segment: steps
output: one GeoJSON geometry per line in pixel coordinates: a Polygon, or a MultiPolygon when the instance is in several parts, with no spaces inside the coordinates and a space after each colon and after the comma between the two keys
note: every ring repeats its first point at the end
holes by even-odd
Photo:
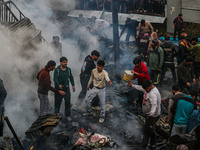
{"type": "Polygon", "coordinates": [[[31,22],[29,18],[26,17],[17,22],[13,23],[9,25],[9,28],[11,32],[10,36],[12,37],[12,41],[25,46],[26,45],[30,43],[32,41],[39,40],[39,42],[42,38],[41,35],[41,31],[35,28],[35,25],[31,22]]]}
{"type": "Polygon", "coordinates": [[[9,1],[0,0],[0,21],[1,25],[3,25],[9,28],[10,32],[9,31],[9,36],[10,36],[12,41],[17,44],[24,47],[29,46],[35,46],[31,44],[34,42],[38,43],[38,41],[45,41],[43,37],[41,35],[41,31],[37,29],[36,28],[29,18],[25,17],[24,15],[17,7],[12,1],[8,0],[9,1]],[[17,12],[13,12],[11,8],[13,8],[14,7],[17,12]],[[13,20],[9,18],[11,18],[16,18],[13,20]]]}

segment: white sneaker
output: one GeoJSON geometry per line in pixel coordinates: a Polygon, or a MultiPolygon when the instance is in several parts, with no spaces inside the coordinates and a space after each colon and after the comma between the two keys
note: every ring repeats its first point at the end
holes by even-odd
{"type": "Polygon", "coordinates": [[[103,123],[105,119],[106,118],[100,118],[99,121],[101,123],[103,123]]]}
{"type": "Polygon", "coordinates": [[[67,122],[68,121],[71,121],[71,118],[70,117],[66,117],[67,122]]]}

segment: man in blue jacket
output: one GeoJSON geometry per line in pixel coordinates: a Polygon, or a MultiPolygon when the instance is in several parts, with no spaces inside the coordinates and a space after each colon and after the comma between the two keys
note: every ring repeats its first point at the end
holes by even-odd
{"type": "Polygon", "coordinates": [[[198,109],[197,108],[195,100],[197,96],[197,91],[193,90],[192,89],[189,93],[189,95],[185,95],[185,96],[180,98],[179,100],[174,103],[171,109],[172,114],[175,115],[174,120],[174,124],[172,129],[171,136],[175,135],[176,134],[183,134],[187,133],[188,129],[189,121],[189,119],[194,109],[198,109]]]}

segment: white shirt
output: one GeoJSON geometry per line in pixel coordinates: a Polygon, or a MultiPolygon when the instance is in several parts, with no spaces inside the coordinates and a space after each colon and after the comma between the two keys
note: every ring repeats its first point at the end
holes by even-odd
{"type": "Polygon", "coordinates": [[[156,87],[152,88],[150,92],[146,92],[142,87],[143,86],[137,85],[133,85],[132,87],[140,91],[144,92],[143,101],[142,107],[143,111],[144,114],[147,115],[152,115],[152,117],[156,117],[160,115],[161,113],[161,97],[160,93],[156,87]]]}

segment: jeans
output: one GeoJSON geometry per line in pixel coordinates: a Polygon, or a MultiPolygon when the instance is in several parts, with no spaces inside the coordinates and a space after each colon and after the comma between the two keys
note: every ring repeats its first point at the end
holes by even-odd
{"type": "Polygon", "coordinates": [[[168,68],[171,70],[173,77],[173,83],[176,84],[176,75],[174,63],[164,63],[161,75],[160,81],[160,85],[164,84],[163,83],[164,77],[165,79],[165,74],[168,68]]]}
{"type": "Polygon", "coordinates": [[[40,100],[40,115],[44,115],[50,113],[50,105],[48,95],[46,95],[38,93],[38,96],[40,100]]]}
{"type": "Polygon", "coordinates": [[[105,117],[105,106],[106,108],[105,103],[105,88],[101,89],[99,89],[95,87],[93,87],[88,93],[88,94],[85,99],[86,109],[87,112],[91,112],[92,111],[91,104],[94,97],[96,97],[97,94],[100,101],[101,108],[100,117],[105,117]]]}
{"type": "Polygon", "coordinates": [[[150,138],[150,146],[156,145],[156,137],[155,126],[157,121],[159,120],[160,116],[156,117],[146,117],[145,120],[145,124],[143,129],[144,135],[142,141],[142,147],[147,147],[149,140],[150,138]]]}
{"type": "Polygon", "coordinates": [[[176,134],[186,134],[188,130],[188,125],[178,125],[174,124],[172,129],[171,136],[175,135],[176,134]]]}
{"type": "Polygon", "coordinates": [[[174,33],[173,38],[175,42],[177,31],[178,33],[178,39],[180,39],[181,29],[175,27],[174,29],[174,33]]]}
{"type": "Polygon", "coordinates": [[[89,81],[90,77],[91,76],[82,73],[80,76],[80,80],[82,89],[78,97],[78,102],[76,103],[82,103],[82,102],[84,99],[86,95],[87,91],[87,85],[89,81]]]}
{"type": "Polygon", "coordinates": [[[55,93],[55,108],[54,112],[57,113],[61,112],[60,111],[60,107],[62,102],[63,97],[65,101],[65,116],[68,117],[70,116],[71,112],[71,105],[70,103],[71,95],[69,87],[66,87],[62,89],[64,90],[62,91],[66,92],[66,95],[63,96],[58,93],[55,93]]]}
{"type": "Polygon", "coordinates": [[[126,37],[125,41],[128,43],[131,35],[133,35],[136,40],[136,29],[134,32],[133,29],[129,29],[128,28],[126,37]]]}

